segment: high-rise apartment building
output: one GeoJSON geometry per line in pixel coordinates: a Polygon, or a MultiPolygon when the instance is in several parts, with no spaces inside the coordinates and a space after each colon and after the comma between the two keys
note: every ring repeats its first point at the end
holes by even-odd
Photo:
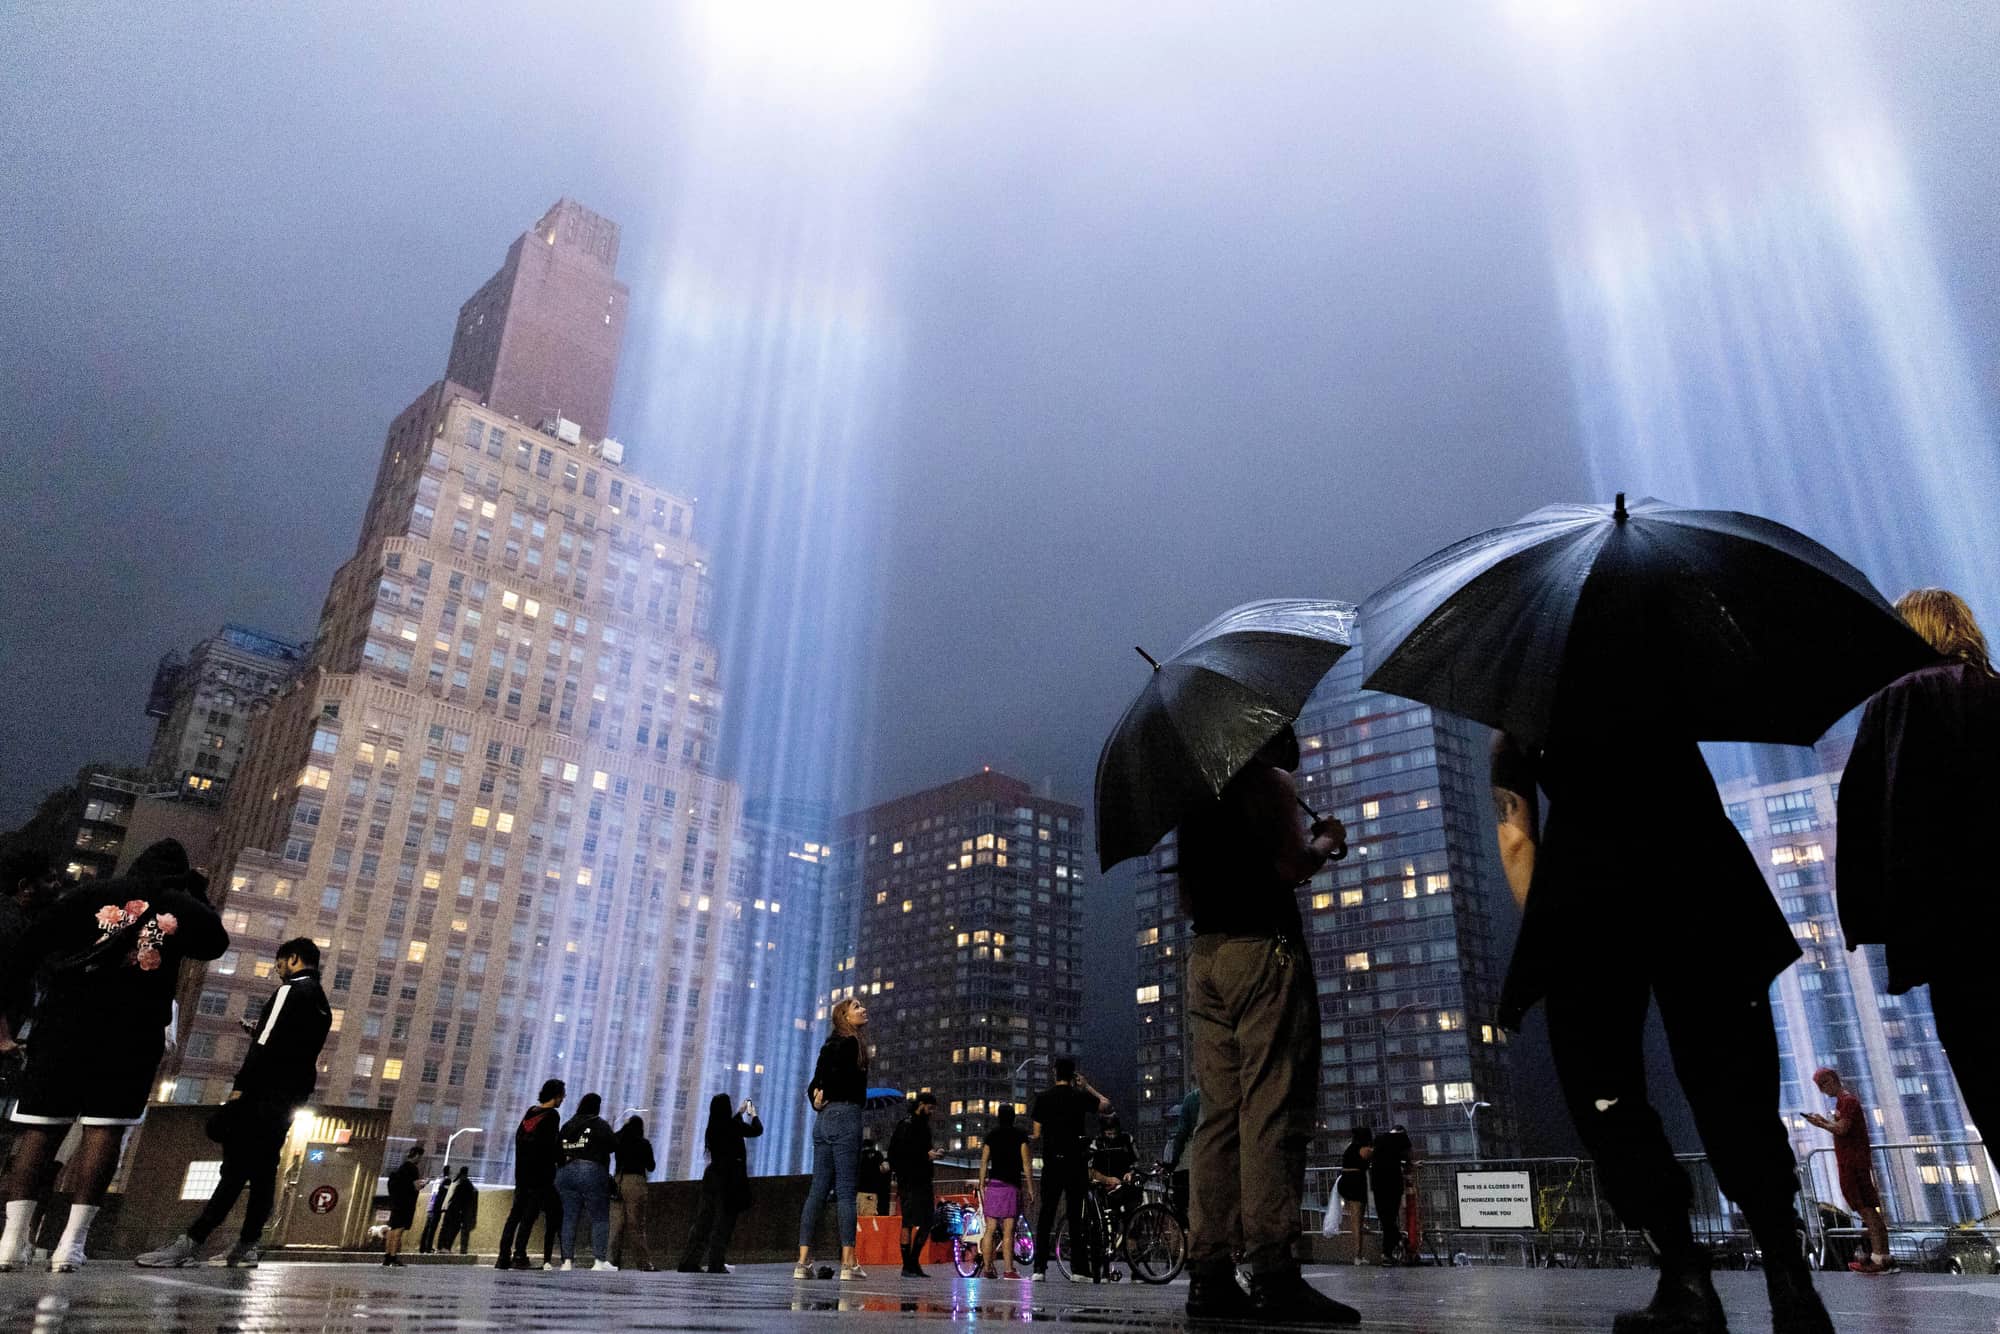
{"type": "Polygon", "coordinates": [[[169,653],[159,662],[148,700],[147,715],[158,720],[148,766],[156,776],[194,797],[220,798],[243,753],[252,720],[302,670],[311,646],[285,640],[240,625],[225,624],[218,632],[199,641],[187,655],[169,653]]]}
{"type": "MultiPolygon", "coordinates": [[[[1506,963],[1495,914],[1510,907],[1495,851],[1485,729],[1405,699],[1361,690],[1361,652],[1347,653],[1309,700],[1297,726],[1303,757],[1297,783],[1305,801],[1346,824],[1351,854],[1321,870],[1299,893],[1320,995],[1322,1075],[1314,1165],[1335,1164],[1352,1125],[1404,1123],[1421,1155],[1434,1159],[1468,1157],[1476,1150],[1493,1157],[1518,1152],[1517,1115],[1510,1078],[1509,1036],[1496,1025],[1496,1008],[1506,963]]],[[[1138,1135],[1151,1150],[1168,1138],[1169,1113],[1192,1086],[1183,998],[1191,926],[1178,907],[1172,836],[1141,866],[1138,883],[1138,1135]]]]}
{"type": "Polygon", "coordinates": [[[976,1149],[997,1106],[1027,1101],[1030,1089],[1048,1083],[1050,1059],[1079,1052],[1082,1016],[1081,913],[1086,871],[1083,811],[1039,795],[1024,781],[987,771],[845,816],[835,832],[830,940],[834,983],[816,1012],[823,1033],[829,1004],[848,995],[862,995],[870,1009],[871,1083],[908,1092],[930,1089],[941,1102],[940,1148],[976,1149]]]}
{"type": "MultiPolygon", "coordinates": [[[[606,1115],[645,1108],[665,1172],[684,1173],[697,1164],[707,1095],[746,1084],[721,1057],[752,996],[747,953],[778,904],[739,898],[730,866],[739,819],[737,790],[712,772],[720,701],[704,554],[692,537],[690,502],[633,476],[594,433],[540,430],[448,380],[431,386],[391,424],[354,556],[333,576],[307,673],[258,722],[225,806],[220,885],[233,948],[187,988],[184,1057],[161,1096],[187,1102],[222,1098],[246,1041],[238,1022],[265,998],[271,948],[291,934],[318,939],[336,1024],[323,1056],[319,1096],[328,1103],[389,1108],[392,1135],[442,1147],[455,1129],[483,1130],[453,1156],[493,1175],[510,1161],[512,1122],[546,1076],[604,1095],[606,1115]]],[[[542,316],[517,302],[492,315],[503,383],[517,311],[542,316]]],[[[528,266],[518,243],[502,275],[528,266]]],[[[536,244],[563,251],[562,226],[536,244]]],[[[609,263],[602,239],[586,256],[609,263]]]]}
{"type": "Polygon", "coordinates": [[[497,413],[536,428],[563,419],[579,424],[581,436],[600,441],[608,432],[611,405],[629,298],[629,289],[615,278],[620,232],[617,225],[565,197],[511,245],[503,265],[460,309],[445,378],[472,391],[497,413]]]}
{"type": "MultiPolygon", "coordinates": [[[[1754,774],[1721,785],[1726,809],[1756,855],[1805,956],[1774,983],[1771,1000],[1781,1054],[1781,1101],[1800,1160],[1831,1146],[1828,1136],[1798,1116],[1804,1110],[1829,1110],[1810,1077],[1820,1065],[1833,1065],[1867,1108],[1876,1144],[1959,1143],[1979,1138],[1937,1038],[1927,987],[1892,996],[1881,946],[1848,951],[1840,932],[1832,878],[1837,842],[1835,803],[1852,736],[1822,742],[1816,766],[1797,763],[1809,752],[1793,751],[1784,777],[1765,763],[1754,774]]],[[[1961,1221],[1984,1214],[1996,1192],[1990,1165],[1984,1153],[1942,1150],[1921,1159],[1904,1155],[1878,1173],[1893,1218],[1961,1221]]],[[[1819,1197],[1839,1205],[1828,1154],[1813,1160],[1819,1197]]]]}

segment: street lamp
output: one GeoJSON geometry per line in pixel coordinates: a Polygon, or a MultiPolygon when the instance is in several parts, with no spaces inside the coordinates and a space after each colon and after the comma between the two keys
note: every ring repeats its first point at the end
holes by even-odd
{"type": "Polygon", "coordinates": [[[1477,1117],[1480,1110],[1492,1108],[1490,1102],[1480,1100],[1469,1105],[1467,1112],[1471,1133],[1473,1166],[1477,1167],[1480,1162],[1480,1145],[1477,1124],[1477,1117]]]}
{"type": "Polygon", "coordinates": [[[450,1160],[453,1145],[459,1136],[468,1134],[483,1133],[483,1128],[475,1127],[464,1127],[455,1131],[448,1137],[441,1170],[441,1178],[448,1177],[450,1160]]]}

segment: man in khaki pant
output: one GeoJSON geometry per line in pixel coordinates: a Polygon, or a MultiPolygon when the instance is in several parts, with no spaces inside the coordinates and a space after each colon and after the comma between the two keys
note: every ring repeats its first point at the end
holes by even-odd
{"type": "Polygon", "coordinates": [[[1359,1313],[1319,1292],[1304,1280],[1296,1257],[1307,1148],[1313,1132],[1319,1076],[1319,1005],[1294,888],[1345,851],[1344,828],[1332,817],[1316,819],[1307,838],[1291,773],[1299,763],[1298,740],[1289,725],[1209,804],[1184,820],[1178,838],[1181,899],[1195,932],[1186,995],[1196,1085],[1202,1090],[1201,1120],[1192,1140],[1189,1316],[1201,1318],[1251,1317],[1271,1324],[1358,1324],[1359,1313]],[[1239,1250],[1252,1271],[1251,1293],[1246,1297],[1235,1281],[1233,1256],[1239,1250]]]}

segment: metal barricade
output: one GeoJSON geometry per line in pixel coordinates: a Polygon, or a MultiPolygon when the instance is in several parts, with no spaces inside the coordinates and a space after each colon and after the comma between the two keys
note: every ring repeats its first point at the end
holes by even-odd
{"type": "MultiPolygon", "coordinates": [[[[1598,1196],[1594,1165],[1585,1159],[1567,1158],[1420,1160],[1411,1167],[1421,1229],[1416,1248],[1437,1263],[1512,1263],[1544,1267],[1586,1267],[1611,1262],[1604,1254],[1609,1215],[1598,1196]],[[1525,1172],[1533,1215],[1533,1225],[1519,1228],[1461,1227],[1458,1178],[1461,1172],[1525,1172]]],[[[1328,1210],[1339,1212],[1338,1182],[1343,1169],[1327,1167],[1309,1171],[1302,1224],[1310,1231],[1323,1231],[1328,1210]]]]}
{"type": "MultiPolygon", "coordinates": [[[[2000,1272],[2000,1194],[1993,1163],[1980,1140],[1902,1142],[1872,1146],[1872,1164],[1893,1254],[1903,1266],[1943,1272],[1988,1274],[2000,1272]]],[[[1815,1260],[1825,1268],[1843,1267],[1865,1240],[1865,1231],[1842,1190],[1832,1147],[1812,1149],[1802,1172],[1809,1240],[1815,1260]]]]}

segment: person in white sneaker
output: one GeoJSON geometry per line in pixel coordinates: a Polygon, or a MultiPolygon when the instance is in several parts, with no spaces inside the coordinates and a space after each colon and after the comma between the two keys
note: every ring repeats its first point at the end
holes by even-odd
{"type": "Polygon", "coordinates": [[[46,966],[48,981],[28,1033],[29,1058],[20,1098],[11,1117],[18,1134],[12,1162],[0,1190],[6,1201],[4,1230],[0,1230],[0,1270],[27,1263],[28,1229],[55,1154],[72,1124],[82,1125],[82,1143],[69,1164],[74,1188],[67,1223],[49,1263],[52,1272],[73,1272],[85,1262],[88,1233],[119,1164],[127,1129],[141,1121],[162,1055],[182,958],[218,958],[228,946],[228,933],[206,899],[206,879],[192,870],[181,844],[163,839],[141,853],[125,876],[72,890],[33,922],[21,954],[46,966]]]}

